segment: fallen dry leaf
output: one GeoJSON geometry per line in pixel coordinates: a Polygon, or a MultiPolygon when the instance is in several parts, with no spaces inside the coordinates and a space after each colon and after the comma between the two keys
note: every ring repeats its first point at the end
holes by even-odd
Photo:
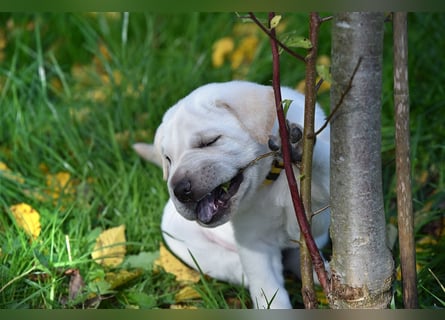
{"type": "MultiPolygon", "coordinates": [[[[154,265],[163,268],[167,272],[172,274],[176,276],[176,281],[185,286],[175,295],[175,299],[176,303],[179,303],[194,299],[198,299],[201,298],[200,294],[193,288],[189,284],[193,283],[197,283],[200,279],[200,274],[195,270],[189,267],[176,257],[161,243],[159,253],[159,257],[154,263],[154,265]]],[[[171,305],[171,308],[175,308],[175,306],[181,308],[185,308],[181,304],[171,305]]]]}
{"type": "Polygon", "coordinates": [[[256,36],[247,36],[241,40],[239,45],[230,57],[232,70],[236,70],[243,64],[249,64],[253,61],[259,42],[259,38],[256,36]]]}
{"type": "Polygon", "coordinates": [[[197,299],[201,298],[201,295],[193,288],[189,286],[185,286],[187,287],[182,288],[179,292],[175,294],[175,299],[176,303],[185,302],[189,300],[197,299]]]}
{"type": "Polygon", "coordinates": [[[178,282],[195,283],[200,280],[200,274],[186,265],[177,258],[161,243],[159,253],[159,258],[155,261],[155,265],[163,268],[167,272],[175,275],[178,282]]]}
{"type": "Polygon", "coordinates": [[[76,299],[76,298],[82,291],[82,290],[85,286],[85,284],[79,270],[77,269],[68,269],[64,274],[70,276],[69,289],[69,299],[72,300],[76,299]]]}
{"type": "Polygon", "coordinates": [[[104,266],[111,267],[115,267],[122,263],[124,259],[126,252],[126,248],[125,244],[126,240],[125,235],[125,225],[120,225],[120,226],[108,229],[104,231],[100,234],[96,240],[95,246],[91,255],[93,259],[98,263],[104,266]]]}
{"type": "Polygon", "coordinates": [[[62,197],[63,197],[65,201],[70,201],[74,200],[74,196],[76,192],[75,183],[71,176],[68,172],[59,172],[55,174],[49,173],[49,169],[47,165],[42,162],[39,166],[39,171],[45,174],[46,182],[46,188],[25,189],[24,193],[30,197],[34,198],[39,201],[43,202],[52,201],[55,203],[62,197]]]}
{"type": "Polygon", "coordinates": [[[223,37],[215,42],[212,49],[213,50],[212,55],[212,63],[215,68],[218,68],[222,66],[224,62],[226,56],[232,52],[234,48],[234,41],[232,38],[228,37],[223,37]]]}
{"type": "Polygon", "coordinates": [[[23,229],[29,237],[30,236],[33,240],[37,239],[41,231],[40,214],[33,208],[29,205],[25,203],[21,203],[16,205],[11,206],[10,209],[16,221],[17,225],[23,229]]]}
{"type": "Polygon", "coordinates": [[[0,161],[0,171],[8,171],[10,170],[7,165],[3,162],[0,161]]]}
{"type": "Polygon", "coordinates": [[[75,188],[72,181],[70,173],[66,172],[58,172],[55,174],[47,174],[46,179],[46,184],[48,188],[46,192],[53,200],[57,200],[62,196],[71,195],[71,196],[75,194],[75,188]]]}
{"type": "Polygon", "coordinates": [[[136,269],[131,271],[123,269],[116,272],[110,272],[106,273],[105,280],[107,282],[110,284],[110,289],[114,289],[119,287],[137,278],[142,275],[143,272],[142,269],[136,269]]]}

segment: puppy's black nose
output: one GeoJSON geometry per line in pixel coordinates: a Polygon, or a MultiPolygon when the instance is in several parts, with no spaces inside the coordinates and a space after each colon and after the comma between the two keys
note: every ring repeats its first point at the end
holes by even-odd
{"type": "Polygon", "coordinates": [[[174,193],[178,200],[182,202],[192,202],[192,188],[190,179],[186,178],[185,178],[181,180],[174,186],[174,193]]]}

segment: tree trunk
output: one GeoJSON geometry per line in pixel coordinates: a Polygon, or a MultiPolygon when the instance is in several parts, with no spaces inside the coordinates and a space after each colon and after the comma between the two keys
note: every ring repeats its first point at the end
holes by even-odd
{"type": "Polygon", "coordinates": [[[405,308],[418,308],[416,263],[414,233],[414,221],[412,203],[411,178],[410,143],[409,116],[408,61],[407,14],[402,12],[396,12],[393,14],[394,70],[394,91],[395,125],[396,163],[397,189],[397,203],[400,258],[403,288],[403,300],[405,308]]]}
{"type": "Polygon", "coordinates": [[[331,265],[332,275],[332,291],[331,308],[387,308],[392,296],[391,288],[393,279],[394,263],[391,253],[386,244],[386,228],[383,202],[381,173],[381,97],[383,34],[384,15],[380,13],[339,13],[334,18],[332,32],[332,75],[331,102],[333,106],[339,101],[343,101],[331,121],[331,212],[332,216],[331,231],[333,254],[331,265]],[[354,75],[351,90],[345,90],[354,75]],[[360,61],[359,68],[354,71],[360,61]]]}

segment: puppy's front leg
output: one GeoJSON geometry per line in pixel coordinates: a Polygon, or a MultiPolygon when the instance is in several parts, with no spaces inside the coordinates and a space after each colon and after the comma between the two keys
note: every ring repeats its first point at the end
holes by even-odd
{"type": "Polygon", "coordinates": [[[239,247],[241,262],[249,284],[249,289],[253,305],[258,309],[264,309],[268,308],[275,309],[288,309],[292,308],[286,289],[284,287],[283,270],[281,258],[281,250],[267,245],[260,245],[256,242],[254,249],[241,245],[239,247]]]}

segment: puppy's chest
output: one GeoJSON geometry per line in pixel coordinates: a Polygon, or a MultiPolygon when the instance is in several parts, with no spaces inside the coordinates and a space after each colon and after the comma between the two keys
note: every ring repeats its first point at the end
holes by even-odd
{"type": "Polygon", "coordinates": [[[288,209],[292,204],[286,195],[287,189],[283,190],[285,194],[280,194],[269,185],[259,189],[255,197],[244,206],[244,212],[240,212],[242,229],[247,230],[251,230],[259,238],[263,241],[273,244],[282,248],[294,247],[298,246],[298,242],[300,234],[297,222],[295,216],[289,216],[289,212],[293,211],[288,209]]]}

